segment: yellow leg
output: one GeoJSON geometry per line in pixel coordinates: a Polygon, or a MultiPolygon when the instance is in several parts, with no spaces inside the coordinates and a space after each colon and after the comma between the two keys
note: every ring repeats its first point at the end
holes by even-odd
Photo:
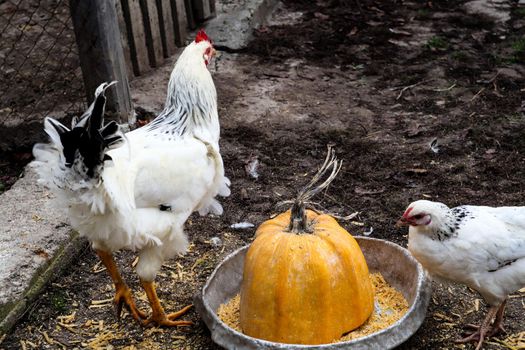
{"type": "Polygon", "coordinates": [[[114,299],[115,308],[116,308],[117,317],[120,318],[123,303],[128,308],[133,318],[138,321],[144,319],[148,316],[136,307],[135,303],[132,296],[131,291],[122,278],[111,253],[100,250],[95,250],[97,254],[106,268],[115,286],[116,291],[114,299]]]}
{"type": "Polygon", "coordinates": [[[178,311],[170,314],[166,314],[160,303],[160,301],[157,295],[155,287],[154,282],[141,281],[143,287],[149,300],[152,311],[152,315],[142,323],[146,325],[153,323],[159,326],[166,326],[170,327],[177,326],[187,326],[194,324],[190,321],[174,321],[178,318],[187,312],[193,305],[189,305],[178,311]]]}

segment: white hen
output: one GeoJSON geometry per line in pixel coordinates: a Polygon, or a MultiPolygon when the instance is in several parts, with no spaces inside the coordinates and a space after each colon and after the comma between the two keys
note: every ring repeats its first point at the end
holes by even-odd
{"type": "Polygon", "coordinates": [[[95,101],[78,121],[74,120],[71,130],[50,117],[45,119],[45,129],[52,141],[48,144],[39,144],[34,147],[35,160],[32,164],[39,174],[40,182],[56,193],[58,205],[66,209],[73,228],[88,239],[107,268],[116,288],[115,304],[119,315],[123,303],[129,308],[133,317],[144,324],[153,323],[166,326],[187,325],[188,321],[173,321],[188,309],[166,315],[158,299],[153,282],[164,260],[186,251],[188,244],[183,225],[193,211],[221,215],[223,208],[215,199],[216,195],[229,196],[229,181],[224,175],[224,169],[218,143],[220,134],[215,87],[207,66],[214,53],[213,45],[202,30],[196,38],[181,54],[171,74],[165,108],[151,124],[123,135],[114,121],[103,125],[105,99],[104,90],[112,84],[102,84],[95,93],[95,101]],[[139,250],[139,260],[136,269],[151,305],[152,314],[149,318],[135,306],[130,290],[122,279],[112,257],[112,252],[121,249],[139,250]]]}
{"type": "Polygon", "coordinates": [[[490,306],[487,316],[477,331],[458,342],[477,341],[476,349],[480,349],[485,337],[493,335],[503,329],[502,324],[506,299],[508,295],[525,286],[525,207],[501,207],[497,208],[482,206],[461,206],[450,209],[444,204],[423,199],[410,204],[397,225],[410,225],[408,249],[421,264],[432,274],[444,279],[462,283],[479,292],[484,299],[490,306]],[[490,325],[495,318],[494,325],[490,325]]]}

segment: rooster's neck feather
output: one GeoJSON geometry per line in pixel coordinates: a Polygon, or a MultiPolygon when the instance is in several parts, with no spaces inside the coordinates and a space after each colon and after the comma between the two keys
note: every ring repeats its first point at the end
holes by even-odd
{"type": "Polygon", "coordinates": [[[172,136],[181,137],[188,135],[197,135],[213,142],[217,142],[219,137],[219,127],[216,90],[212,78],[201,57],[193,57],[184,51],[175,66],[169,81],[166,101],[164,109],[159,115],[149,126],[149,130],[172,136]]]}

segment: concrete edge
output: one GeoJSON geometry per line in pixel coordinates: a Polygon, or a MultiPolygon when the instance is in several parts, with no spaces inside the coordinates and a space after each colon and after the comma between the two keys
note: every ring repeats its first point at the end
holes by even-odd
{"type": "Polygon", "coordinates": [[[21,298],[10,305],[10,309],[6,311],[0,323],[0,339],[11,330],[24,315],[31,304],[40,294],[48,284],[61,275],[62,273],[79,254],[84,249],[88,246],[88,242],[75,231],[71,230],[70,235],[70,239],[60,247],[46,265],[36,271],[30,283],[30,286],[21,298]]]}

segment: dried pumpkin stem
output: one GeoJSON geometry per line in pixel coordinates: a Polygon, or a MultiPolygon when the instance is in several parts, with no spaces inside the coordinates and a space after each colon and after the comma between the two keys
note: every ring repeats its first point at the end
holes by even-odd
{"type": "Polygon", "coordinates": [[[318,193],[328,187],[338,174],[341,168],[342,162],[337,159],[335,155],[335,152],[331,146],[328,146],[328,151],[324,163],[308,184],[300,191],[291,208],[291,215],[289,227],[290,231],[297,234],[306,233],[307,231],[307,218],[306,214],[305,203],[318,193]],[[324,182],[319,183],[323,177],[331,168],[331,172],[324,182]]]}

